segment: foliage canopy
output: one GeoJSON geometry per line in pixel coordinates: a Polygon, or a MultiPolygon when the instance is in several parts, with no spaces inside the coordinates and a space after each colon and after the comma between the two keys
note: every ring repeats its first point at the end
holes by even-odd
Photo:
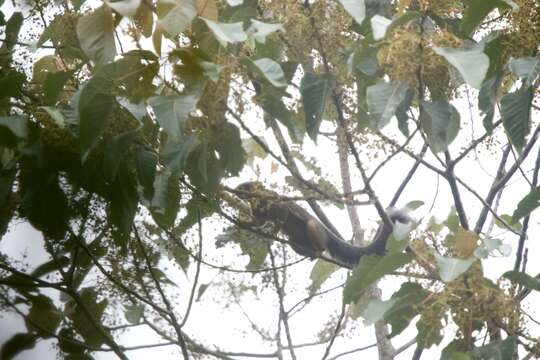
{"type": "MultiPolygon", "coordinates": [[[[540,358],[540,342],[521,305],[530,291],[540,291],[540,278],[526,271],[524,256],[531,213],[539,204],[538,176],[540,160],[526,162],[538,145],[540,5],[537,0],[312,0],[0,0],[0,235],[6,239],[22,220],[39,231],[48,260],[38,264],[18,259],[0,246],[0,308],[23,317],[27,329],[2,344],[1,359],[10,359],[44,339],[54,339],[59,354],[67,359],[90,359],[104,350],[126,360],[132,350],[175,345],[184,357],[232,358],[260,356],[247,351],[240,354],[206,344],[189,325],[190,315],[210,290],[228,304],[239,303],[253,295],[277,297],[278,327],[267,331],[252,323],[245,328],[258,333],[274,358],[303,356],[289,319],[314,299],[326,293],[322,285],[337,280],[343,307],[330,310],[334,317],[319,333],[317,356],[329,357],[335,339],[360,317],[376,327],[380,359],[394,359],[408,348],[395,349],[390,339],[403,333],[415,335],[416,356],[436,344],[442,359],[509,359],[518,353],[540,358]],[[266,186],[280,186],[284,195],[271,201],[305,201],[325,226],[362,242],[367,224],[356,212],[367,207],[383,222],[389,221],[384,207],[396,205],[410,184],[419,168],[444,181],[450,200],[437,205],[450,215],[444,221],[426,217],[416,229],[395,229],[384,256],[366,256],[349,274],[326,256],[307,266],[273,226],[252,223],[247,205],[231,187],[248,178],[266,179],[266,186]],[[495,177],[485,179],[487,194],[474,190],[456,167],[480,150],[499,167],[495,177]],[[484,276],[483,263],[495,254],[510,254],[502,238],[492,236],[489,220],[514,240],[515,265],[495,280],[484,276]],[[161,343],[138,347],[122,344],[121,333],[140,326],[148,327],[161,343]],[[498,200],[510,181],[523,175],[527,190],[501,212],[498,200]],[[305,290],[288,293],[297,267],[308,266],[311,276],[305,290]],[[374,285],[385,276],[395,276],[400,286],[384,301],[374,285]],[[330,205],[349,215],[351,231],[324,215],[330,205]],[[398,190],[390,194],[389,185],[376,173],[394,167],[398,190]],[[170,264],[189,275],[186,280],[171,281],[170,264]],[[287,297],[305,294],[305,300],[286,310],[287,297]],[[240,254],[248,256],[249,263],[226,260],[240,254]],[[203,271],[213,271],[214,280],[200,281],[203,271]],[[470,211],[468,201],[480,206],[470,211]],[[469,131],[468,125],[484,134],[469,131]]],[[[409,210],[422,206],[422,201],[411,201],[409,210]]]]}

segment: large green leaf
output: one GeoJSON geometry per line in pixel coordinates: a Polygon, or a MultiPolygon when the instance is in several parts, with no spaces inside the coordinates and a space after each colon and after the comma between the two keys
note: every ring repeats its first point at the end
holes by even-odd
{"type": "Polygon", "coordinates": [[[62,314],[56,307],[50,298],[44,295],[39,295],[31,298],[32,305],[26,319],[26,324],[29,331],[32,330],[39,332],[42,337],[51,337],[50,333],[55,333],[62,319],[62,314]],[[45,332],[41,331],[45,329],[45,332]]]}
{"type": "Polygon", "coordinates": [[[362,24],[363,21],[366,14],[366,7],[364,1],[365,0],[339,0],[339,1],[345,9],[354,19],[358,24],[362,24]]]}
{"type": "Polygon", "coordinates": [[[412,319],[419,313],[415,306],[425,298],[426,294],[425,290],[418,284],[414,283],[404,283],[397,292],[394,293],[390,299],[385,301],[377,300],[372,300],[363,314],[365,321],[365,325],[370,325],[383,319],[385,323],[392,325],[392,336],[399,334],[407,327],[412,319]]]}
{"type": "Polygon", "coordinates": [[[526,288],[531,290],[540,291],[540,278],[531,276],[525,273],[517,271],[507,271],[502,276],[526,288]]]}
{"type": "Polygon", "coordinates": [[[223,166],[223,170],[225,170],[228,175],[237,176],[242,169],[246,161],[246,154],[241,141],[239,128],[230,123],[224,123],[217,134],[216,132],[213,137],[215,148],[219,155],[219,159],[223,166]]]}
{"type": "Polygon", "coordinates": [[[125,160],[127,153],[139,134],[138,130],[133,131],[128,131],[115,136],[111,139],[105,142],[105,153],[103,159],[103,169],[105,178],[110,181],[114,181],[116,178],[120,164],[125,160]]]}
{"type": "Polygon", "coordinates": [[[78,101],[74,98],[75,108],[79,121],[79,139],[83,161],[86,159],[90,151],[99,140],[101,135],[109,121],[115,105],[115,101],[114,96],[110,93],[112,86],[111,80],[101,77],[94,77],[87,82],[80,91],[78,95],[78,101]]]}
{"type": "Polygon", "coordinates": [[[266,37],[278,31],[285,32],[285,30],[282,24],[271,24],[265,23],[251,18],[251,24],[249,28],[245,31],[250,35],[254,37],[256,41],[263,44],[266,43],[266,37]]]}
{"type": "Polygon", "coordinates": [[[90,13],[80,18],[77,24],[77,35],[82,49],[89,58],[99,64],[103,64],[112,61],[116,54],[114,31],[115,26],[113,17],[110,7],[103,5],[90,13]]]}
{"type": "Polygon", "coordinates": [[[489,67],[490,63],[490,59],[484,52],[484,44],[482,43],[473,47],[462,49],[450,48],[434,47],[433,50],[438,54],[442,56],[459,71],[465,81],[471,86],[477,89],[480,89],[489,67]]]}
{"type": "Polygon", "coordinates": [[[501,73],[495,73],[492,77],[488,78],[483,81],[479,92],[478,99],[478,106],[480,111],[484,114],[483,125],[487,132],[491,132],[493,129],[493,120],[495,111],[495,107],[497,103],[497,97],[500,87],[502,83],[503,77],[501,73]]]}
{"type": "Polygon", "coordinates": [[[387,125],[396,112],[399,106],[405,98],[408,88],[406,85],[383,82],[367,87],[367,102],[369,113],[369,126],[375,129],[380,129],[387,125]]]}
{"type": "Polygon", "coordinates": [[[150,199],[153,194],[153,186],[156,174],[158,162],[158,156],[155,152],[145,149],[137,149],[134,155],[135,159],[135,164],[137,171],[139,182],[143,187],[145,191],[145,196],[150,199]]]}
{"type": "Polygon", "coordinates": [[[324,260],[318,259],[315,263],[312,269],[310,276],[311,283],[309,287],[309,291],[311,295],[317,292],[320,288],[323,283],[335,272],[340,268],[332,263],[324,260]]]}
{"type": "Polygon", "coordinates": [[[439,271],[439,275],[442,281],[446,282],[450,282],[454,280],[469,269],[476,259],[474,258],[467,259],[463,259],[444,257],[436,254],[436,259],[437,267],[439,271]]]}
{"type": "Polygon", "coordinates": [[[137,305],[133,304],[125,307],[124,315],[127,321],[131,324],[138,324],[143,316],[144,314],[144,307],[141,305],[137,305]]]}
{"type": "Polygon", "coordinates": [[[540,187],[537,187],[528,194],[518,203],[517,207],[512,216],[513,220],[518,220],[530,214],[534,210],[540,206],[540,187]]]}
{"type": "Polygon", "coordinates": [[[526,142],[526,137],[529,133],[530,129],[530,122],[531,106],[533,98],[533,93],[532,88],[523,88],[513,93],[506,94],[501,100],[501,114],[504,128],[512,143],[517,150],[521,152],[526,142]]]}
{"type": "Polygon", "coordinates": [[[225,23],[217,22],[207,19],[201,18],[206,24],[220,44],[225,47],[229,43],[233,43],[242,42],[247,39],[247,34],[243,31],[243,22],[229,23],[225,23]]]}
{"type": "Polygon", "coordinates": [[[371,24],[373,36],[374,40],[380,40],[384,38],[387,31],[387,30],[392,22],[393,21],[385,17],[378,15],[376,15],[371,18],[371,24]]]}
{"type": "Polygon", "coordinates": [[[421,106],[423,111],[421,111],[420,120],[421,125],[427,136],[427,139],[431,148],[435,152],[441,152],[446,150],[451,143],[456,137],[458,133],[460,125],[460,115],[453,105],[444,101],[437,101],[433,102],[423,102],[421,106]]]}
{"type": "Polygon", "coordinates": [[[190,112],[194,110],[198,100],[198,96],[190,94],[190,95],[157,96],[149,99],[149,105],[153,108],[157,121],[161,127],[169,137],[171,139],[178,139],[182,136],[183,130],[183,125],[190,113],[190,112]]]}
{"type": "Polygon", "coordinates": [[[334,85],[334,76],[329,73],[320,74],[306,73],[302,79],[300,88],[305,114],[306,128],[309,135],[314,141],[316,141],[320,125],[324,111],[327,99],[334,85]]]}
{"type": "Polygon", "coordinates": [[[27,218],[34,227],[41,231],[47,236],[53,239],[59,239],[64,237],[70,216],[72,216],[72,212],[69,207],[68,199],[62,188],[57,174],[52,172],[47,171],[40,167],[27,165],[23,169],[19,180],[20,192],[22,195],[22,202],[19,210],[23,216],[27,218]]]}
{"type": "Polygon", "coordinates": [[[496,8],[505,9],[510,7],[509,3],[513,3],[511,1],[497,0],[484,0],[480,1],[474,0],[465,0],[464,2],[466,6],[460,25],[460,30],[467,35],[468,35],[475,31],[476,27],[482,22],[484,18],[496,8]]]}
{"type": "Polygon", "coordinates": [[[9,360],[14,359],[17,355],[25,350],[32,349],[35,345],[38,338],[37,334],[25,333],[17,333],[7,340],[2,346],[0,350],[0,359],[5,360],[9,360]]]}
{"type": "Polygon", "coordinates": [[[129,169],[126,162],[121,162],[118,171],[116,179],[112,185],[110,196],[110,201],[108,209],[109,213],[109,218],[113,226],[113,233],[116,244],[125,250],[130,235],[133,222],[137,209],[139,198],[137,190],[137,184],[135,178],[136,175],[129,169]]]}
{"type": "Polygon", "coordinates": [[[176,36],[183,32],[191,23],[195,18],[197,14],[197,9],[194,0],[159,0],[157,6],[158,22],[158,26],[172,36],[176,36]]]}
{"type": "Polygon", "coordinates": [[[304,134],[304,129],[297,124],[296,119],[296,114],[294,113],[285,106],[280,95],[269,91],[263,91],[263,93],[255,98],[256,101],[268,115],[276,119],[288,129],[291,139],[295,142],[301,142],[304,134]]]}
{"type": "Polygon", "coordinates": [[[173,173],[179,174],[177,175],[182,176],[186,165],[187,158],[195,149],[200,143],[200,139],[193,135],[181,138],[179,141],[169,141],[161,152],[161,156],[167,169],[168,169],[173,173]]]}
{"type": "Polygon", "coordinates": [[[512,72],[525,81],[526,85],[531,86],[540,73],[540,57],[527,57],[525,58],[511,59],[509,65],[512,72]]]}
{"type": "Polygon", "coordinates": [[[99,301],[95,288],[88,287],[81,290],[79,294],[82,304],[87,311],[83,311],[80,306],[74,300],[70,300],[66,305],[66,312],[73,322],[73,325],[75,329],[83,338],[88,345],[94,347],[99,347],[104,343],[105,339],[97,330],[94,325],[94,322],[89,319],[88,316],[92,317],[94,321],[100,324],[105,310],[107,306],[108,302],[105,298],[99,301]]]}
{"type": "Polygon", "coordinates": [[[28,120],[26,116],[18,115],[12,116],[0,116],[0,144],[4,143],[3,139],[5,139],[1,132],[4,129],[10,133],[14,137],[22,139],[26,138],[28,133],[28,120]]]}
{"type": "Polygon", "coordinates": [[[269,58],[260,58],[262,59],[253,60],[247,59],[246,64],[250,65],[250,68],[255,70],[259,73],[274,86],[279,88],[286,87],[287,83],[284,72],[279,64],[273,60],[269,58]]]}
{"type": "Polygon", "coordinates": [[[472,350],[472,355],[475,360],[504,360],[513,359],[516,352],[517,342],[516,337],[512,336],[508,336],[505,340],[499,340],[493,341],[487,345],[476,348],[472,350]]]}
{"type": "Polygon", "coordinates": [[[141,4],[142,0],[105,0],[105,3],[114,10],[123,16],[134,16],[137,12],[138,9],[141,4]]]}
{"type": "Polygon", "coordinates": [[[249,262],[246,267],[247,270],[256,270],[261,268],[268,254],[268,246],[265,241],[265,239],[256,234],[251,231],[237,227],[229,227],[221,234],[216,237],[216,246],[221,247],[231,242],[239,245],[243,254],[249,256],[249,262]]]}
{"type": "Polygon", "coordinates": [[[409,263],[414,258],[411,254],[402,253],[394,253],[381,257],[374,255],[362,257],[359,265],[354,268],[351,275],[347,281],[343,293],[343,299],[345,303],[349,303],[357,301],[368,287],[383,276],[409,263]]]}

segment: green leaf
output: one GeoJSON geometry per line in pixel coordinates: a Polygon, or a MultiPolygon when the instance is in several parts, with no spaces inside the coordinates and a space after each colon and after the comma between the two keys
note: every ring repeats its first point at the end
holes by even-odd
{"type": "Polygon", "coordinates": [[[58,270],[58,266],[64,267],[70,264],[70,260],[67,256],[63,256],[46,262],[38,266],[32,271],[31,276],[38,278],[58,270]]]}
{"type": "Polygon", "coordinates": [[[200,301],[201,298],[209,286],[211,284],[201,284],[198,289],[197,294],[196,301],[200,301]]]}
{"type": "Polygon", "coordinates": [[[310,276],[311,283],[309,287],[309,291],[310,295],[314,294],[320,289],[322,284],[335,272],[340,268],[336,265],[327,261],[319,259],[315,263],[312,269],[310,276]]]}
{"type": "Polygon", "coordinates": [[[309,135],[314,141],[316,141],[319,129],[326,104],[327,99],[334,85],[335,77],[329,73],[320,74],[306,73],[302,79],[300,89],[305,114],[306,128],[309,135]]]}
{"type": "Polygon", "coordinates": [[[464,352],[466,347],[460,345],[459,341],[452,341],[447,347],[442,350],[440,360],[472,360],[472,356],[468,353],[464,352]]]}
{"type": "Polygon", "coordinates": [[[383,319],[385,314],[397,303],[398,299],[395,298],[384,301],[378,299],[374,299],[370,301],[366,309],[363,314],[364,322],[364,326],[369,326],[383,319]]]}
{"type": "Polygon", "coordinates": [[[29,331],[31,330],[36,331],[43,337],[47,338],[53,336],[47,333],[55,333],[62,319],[62,314],[55,306],[51,299],[44,295],[39,295],[31,298],[32,305],[26,319],[26,324],[29,331]]]}
{"type": "Polygon", "coordinates": [[[407,91],[403,100],[398,106],[395,112],[395,115],[398,121],[398,127],[401,132],[404,136],[409,137],[410,135],[408,125],[409,117],[408,112],[410,109],[415,96],[415,91],[409,88],[407,91]]]}
{"type": "Polygon", "coordinates": [[[512,359],[516,353],[517,341],[514,336],[510,336],[503,340],[499,340],[493,341],[489,344],[481,347],[478,347],[472,350],[472,355],[475,360],[505,360],[512,359]]]}
{"type": "Polygon", "coordinates": [[[8,69],[2,69],[2,73],[0,73],[0,99],[9,97],[22,98],[22,88],[26,81],[26,76],[20,72],[14,70],[8,69]]]}
{"type": "Polygon", "coordinates": [[[197,15],[197,9],[194,0],[160,0],[157,5],[158,23],[158,27],[166,32],[171,36],[176,36],[183,32],[191,23],[197,15]]]}
{"type": "Polygon", "coordinates": [[[371,24],[373,36],[374,40],[378,41],[384,38],[387,30],[390,25],[393,21],[385,17],[378,15],[376,15],[371,18],[371,24]]]}
{"type": "Polygon", "coordinates": [[[0,129],[3,128],[7,129],[11,134],[18,138],[23,139],[27,137],[28,133],[28,120],[26,116],[18,115],[12,116],[0,116],[0,129]]]}
{"type": "Polygon", "coordinates": [[[285,87],[288,85],[283,71],[279,64],[273,60],[268,58],[261,58],[253,61],[249,60],[249,63],[253,64],[260,74],[261,74],[274,86],[280,88],[285,87]]]}
{"type": "Polygon", "coordinates": [[[510,7],[508,3],[503,0],[484,0],[480,1],[474,0],[466,0],[464,3],[467,5],[464,12],[463,17],[460,24],[460,29],[464,34],[468,35],[474,32],[479,24],[481,24],[485,17],[490,13],[496,8],[505,9],[510,7]]]}
{"type": "Polygon", "coordinates": [[[426,292],[419,284],[407,282],[402,284],[399,290],[394,293],[388,301],[372,300],[364,312],[363,316],[365,320],[365,325],[369,325],[381,320],[392,326],[392,332],[390,336],[394,336],[405,330],[414,317],[418,314],[417,304],[421,302],[426,296],[426,292]]]}
{"type": "Polygon", "coordinates": [[[143,317],[144,313],[144,308],[142,305],[138,305],[132,304],[134,305],[129,305],[125,307],[124,315],[127,321],[131,324],[139,324],[142,317],[143,317]]]}
{"type": "Polygon", "coordinates": [[[484,80],[481,86],[478,97],[478,106],[480,110],[484,115],[483,124],[487,132],[491,133],[493,129],[493,119],[497,102],[497,98],[499,89],[502,84],[503,77],[501,73],[498,72],[493,76],[484,80]]]}
{"type": "MultiPolygon", "coordinates": [[[[431,346],[440,344],[443,338],[443,334],[444,326],[442,318],[434,319],[430,318],[425,320],[423,315],[420,319],[416,324],[417,329],[418,333],[416,338],[418,347],[426,349],[430,348],[431,346]]],[[[441,316],[445,316],[442,313],[441,316]]]]}
{"type": "Polygon", "coordinates": [[[506,214],[503,214],[498,217],[506,223],[506,225],[504,224],[499,219],[495,219],[495,220],[494,224],[498,227],[502,229],[507,229],[507,225],[510,225],[511,228],[518,232],[521,232],[523,228],[522,224],[515,219],[510,215],[506,214]]]}
{"type": "Polygon", "coordinates": [[[509,271],[501,275],[511,281],[531,290],[540,291],[540,278],[531,276],[525,273],[517,271],[509,271]]]}
{"type": "Polygon", "coordinates": [[[363,21],[366,14],[366,8],[364,0],[338,0],[345,9],[354,19],[360,26],[363,21]]]}
{"type": "Polygon", "coordinates": [[[154,193],[150,205],[151,214],[157,224],[164,228],[168,229],[174,225],[180,206],[181,195],[177,176],[167,171],[160,171],[156,176],[154,182],[154,193]]]}
{"type": "Polygon", "coordinates": [[[385,275],[409,263],[413,258],[412,254],[400,253],[393,253],[381,257],[374,255],[362,257],[359,265],[354,268],[351,275],[347,281],[343,293],[343,299],[345,303],[355,302],[371,284],[375,282],[385,275]]]}
{"type": "Polygon", "coordinates": [[[436,259],[437,267],[439,271],[439,275],[442,281],[446,282],[450,282],[454,280],[469,269],[476,259],[474,258],[467,259],[463,259],[444,257],[437,254],[435,255],[436,259]]]}
{"type": "Polygon", "coordinates": [[[246,158],[248,166],[252,166],[255,158],[265,159],[268,155],[266,151],[254,139],[251,138],[242,140],[242,145],[246,153],[246,158]]]}
{"type": "Polygon", "coordinates": [[[460,125],[460,115],[453,105],[445,101],[436,101],[434,102],[423,102],[420,118],[421,125],[426,133],[429,144],[431,148],[434,152],[441,152],[447,150],[448,147],[456,137],[458,133],[460,125]]]}
{"type": "Polygon", "coordinates": [[[229,43],[233,43],[242,42],[247,39],[247,34],[243,31],[243,22],[229,23],[225,23],[217,22],[207,19],[201,18],[212,32],[220,44],[224,47],[229,43]]]}
{"type": "Polygon", "coordinates": [[[125,250],[135,215],[137,211],[139,197],[137,190],[137,184],[135,180],[135,175],[128,167],[127,162],[122,162],[119,166],[118,173],[111,189],[110,200],[108,208],[109,214],[109,218],[113,226],[113,233],[116,244],[125,250]]]}
{"type": "Polygon", "coordinates": [[[140,6],[137,12],[134,16],[134,21],[136,26],[142,33],[142,35],[148,38],[152,36],[154,19],[153,12],[151,8],[147,6],[140,6]]]}
{"type": "Polygon", "coordinates": [[[387,125],[404,99],[408,89],[407,85],[382,82],[380,82],[367,88],[367,103],[369,111],[369,126],[375,129],[380,129],[387,125]]]}
{"type": "Polygon", "coordinates": [[[134,153],[135,160],[135,164],[139,181],[145,190],[145,194],[147,198],[151,198],[153,194],[154,189],[153,188],[158,162],[158,155],[154,152],[149,150],[143,149],[139,149],[134,153]]]}
{"type": "Polygon", "coordinates": [[[536,187],[519,202],[517,207],[512,216],[513,220],[516,221],[528,215],[533,211],[540,206],[540,187],[536,187]]]}
{"type": "Polygon", "coordinates": [[[117,175],[118,169],[121,163],[125,161],[126,155],[131,146],[137,138],[139,134],[138,129],[132,131],[128,131],[115,136],[111,140],[106,141],[105,145],[103,161],[103,169],[105,178],[110,181],[114,181],[117,175]]]}
{"type": "Polygon", "coordinates": [[[360,72],[368,76],[374,76],[378,70],[379,66],[377,56],[377,48],[373,47],[362,47],[356,49],[349,58],[348,63],[348,70],[349,74],[355,70],[360,72]]]}
{"type": "Polygon", "coordinates": [[[43,85],[44,99],[46,103],[50,104],[54,104],[57,100],[64,88],[64,86],[70,78],[70,73],[66,72],[56,72],[47,74],[43,85]]]}
{"type": "Polygon", "coordinates": [[[425,204],[423,201],[419,200],[414,200],[409,202],[405,205],[405,207],[406,209],[415,210],[419,208],[425,204]]]}
{"type": "Polygon", "coordinates": [[[103,4],[101,7],[79,19],[77,25],[77,34],[81,48],[89,58],[99,64],[104,64],[113,60],[116,54],[116,50],[114,34],[114,28],[115,28],[113,16],[110,8],[103,4]]]}
{"type": "Polygon", "coordinates": [[[297,143],[301,142],[304,133],[302,128],[295,121],[295,114],[285,106],[280,95],[277,95],[269,91],[263,91],[263,93],[255,98],[256,101],[269,116],[276,119],[287,128],[292,140],[297,143]]]}
{"type": "Polygon", "coordinates": [[[131,17],[136,14],[138,9],[141,4],[141,0],[105,0],[105,3],[111,8],[123,16],[131,17]]]}
{"type": "Polygon", "coordinates": [[[508,256],[512,250],[508,245],[504,244],[502,240],[494,238],[484,238],[481,243],[478,247],[474,252],[474,256],[479,259],[485,259],[489,257],[493,252],[497,251],[504,256],[508,256]]]}
{"type": "Polygon", "coordinates": [[[219,155],[219,160],[227,174],[234,176],[238,175],[242,169],[246,161],[246,154],[242,146],[239,129],[234,124],[228,123],[224,123],[217,134],[214,134],[214,139],[215,149],[219,155]]]}
{"type": "Polygon", "coordinates": [[[501,114],[504,128],[512,143],[517,150],[521,152],[526,142],[526,137],[529,133],[530,129],[530,120],[531,108],[533,97],[533,93],[532,88],[528,87],[517,91],[513,93],[506,94],[501,100],[501,114]]]}
{"type": "Polygon", "coordinates": [[[525,58],[511,59],[509,64],[512,72],[525,81],[526,86],[531,86],[540,73],[540,57],[527,57],[525,58]]]}
{"type": "MultiPolygon", "coordinates": [[[[74,341],[70,341],[70,339],[76,339],[76,336],[74,330],[70,328],[63,328],[59,331],[58,346],[64,353],[73,354],[77,356],[82,356],[86,348],[81,344],[77,343],[74,341]]],[[[68,360],[67,355],[63,360],[68,360]]],[[[80,357],[76,360],[82,360],[80,357]]]]}
{"type": "Polygon", "coordinates": [[[484,52],[484,44],[480,43],[473,47],[465,49],[446,48],[438,47],[433,48],[434,52],[442,56],[459,71],[465,81],[471,86],[477,89],[480,89],[489,67],[490,61],[488,56],[484,52]]]}
{"type": "Polygon", "coordinates": [[[35,345],[38,338],[37,334],[23,333],[18,333],[14,335],[3,344],[0,350],[0,359],[5,360],[9,360],[14,359],[17,355],[25,350],[32,349],[35,345]]]}
{"type": "Polygon", "coordinates": [[[271,24],[265,23],[251,18],[251,24],[246,33],[254,37],[256,41],[263,44],[266,43],[266,37],[276,32],[280,31],[284,33],[285,30],[282,24],[271,24]]]}
{"type": "Polygon", "coordinates": [[[94,347],[99,347],[104,344],[105,340],[103,336],[98,332],[92,322],[87,316],[91,316],[97,324],[101,324],[101,320],[108,303],[109,302],[105,299],[98,302],[98,297],[94,288],[88,287],[82,289],[79,293],[82,303],[87,311],[83,311],[80,306],[74,300],[70,300],[65,306],[66,312],[73,322],[73,325],[75,329],[83,338],[88,345],[94,347]]]}
{"type": "Polygon", "coordinates": [[[175,173],[180,176],[184,173],[186,162],[189,155],[200,145],[200,141],[197,137],[193,135],[189,135],[176,142],[168,142],[165,147],[161,152],[161,156],[164,161],[166,168],[173,173],[175,173]]]}
{"type": "Polygon", "coordinates": [[[241,249],[243,254],[249,256],[249,262],[245,269],[250,270],[255,270],[260,269],[262,265],[263,265],[268,253],[268,247],[265,240],[260,238],[260,236],[248,230],[236,227],[230,227],[225,229],[223,233],[217,236],[216,241],[216,246],[220,247],[230,242],[238,244],[241,249]]]}
{"type": "Polygon", "coordinates": [[[79,140],[82,153],[82,158],[84,162],[92,149],[99,140],[109,121],[115,105],[115,98],[110,94],[111,82],[107,79],[99,77],[94,77],[85,84],[80,93],[78,102],[75,108],[79,118],[79,140]]]}
{"type": "Polygon", "coordinates": [[[45,236],[55,239],[63,238],[67,229],[68,222],[72,212],[69,206],[68,199],[61,186],[58,174],[47,171],[40,167],[32,167],[28,166],[23,169],[23,174],[20,178],[19,191],[23,194],[21,206],[19,210],[31,223],[34,227],[43,232],[45,236]],[[39,178],[39,182],[35,180],[39,178]]]}
{"type": "Polygon", "coordinates": [[[157,121],[168,136],[172,139],[178,139],[182,136],[184,123],[188,118],[189,114],[194,110],[198,100],[198,96],[190,94],[190,95],[158,96],[150,98],[149,103],[153,109],[157,119],[157,121]]]}

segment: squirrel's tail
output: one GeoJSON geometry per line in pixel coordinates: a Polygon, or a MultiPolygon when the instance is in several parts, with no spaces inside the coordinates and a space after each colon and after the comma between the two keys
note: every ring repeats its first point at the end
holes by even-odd
{"type": "MultiPolygon", "coordinates": [[[[355,246],[348,243],[341,239],[336,235],[328,231],[329,235],[330,235],[327,244],[327,250],[333,258],[350,266],[353,267],[357,265],[363,255],[382,254],[384,253],[386,247],[386,243],[393,231],[393,227],[383,224],[379,228],[372,242],[366,246],[355,246]]],[[[413,220],[406,211],[393,208],[389,208],[387,211],[389,217],[393,224],[399,222],[405,224],[413,222],[413,220]]]]}

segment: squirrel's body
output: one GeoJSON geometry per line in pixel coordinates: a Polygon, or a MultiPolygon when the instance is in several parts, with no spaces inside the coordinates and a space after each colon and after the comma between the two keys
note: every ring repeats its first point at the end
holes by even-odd
{"type": "MultiPolygon", "coordinates": [[[[269,221],[277,225],[280,231],[286,235],[293,250],[301,255],[313,258],[321,256],[324,251],[328,252],[334,259],[351,267],[357,264],[363,255],[384,253],[387,241],[393,230],[390,226],[381,225],[371,243],[366,246],[357,246],[349,244],[331,231],[301,206],[291,202],[281,202],[277,193],[263,188],[261,183],[245,183],[236,188],[241,191],[238,195],[243,198],[249,199],[254,218],[259,222],[269,221]]],[[[413,221],[406,212],[392,208],[387,210],[388,215],[392,222],[408,223],[413,221]]]]}

